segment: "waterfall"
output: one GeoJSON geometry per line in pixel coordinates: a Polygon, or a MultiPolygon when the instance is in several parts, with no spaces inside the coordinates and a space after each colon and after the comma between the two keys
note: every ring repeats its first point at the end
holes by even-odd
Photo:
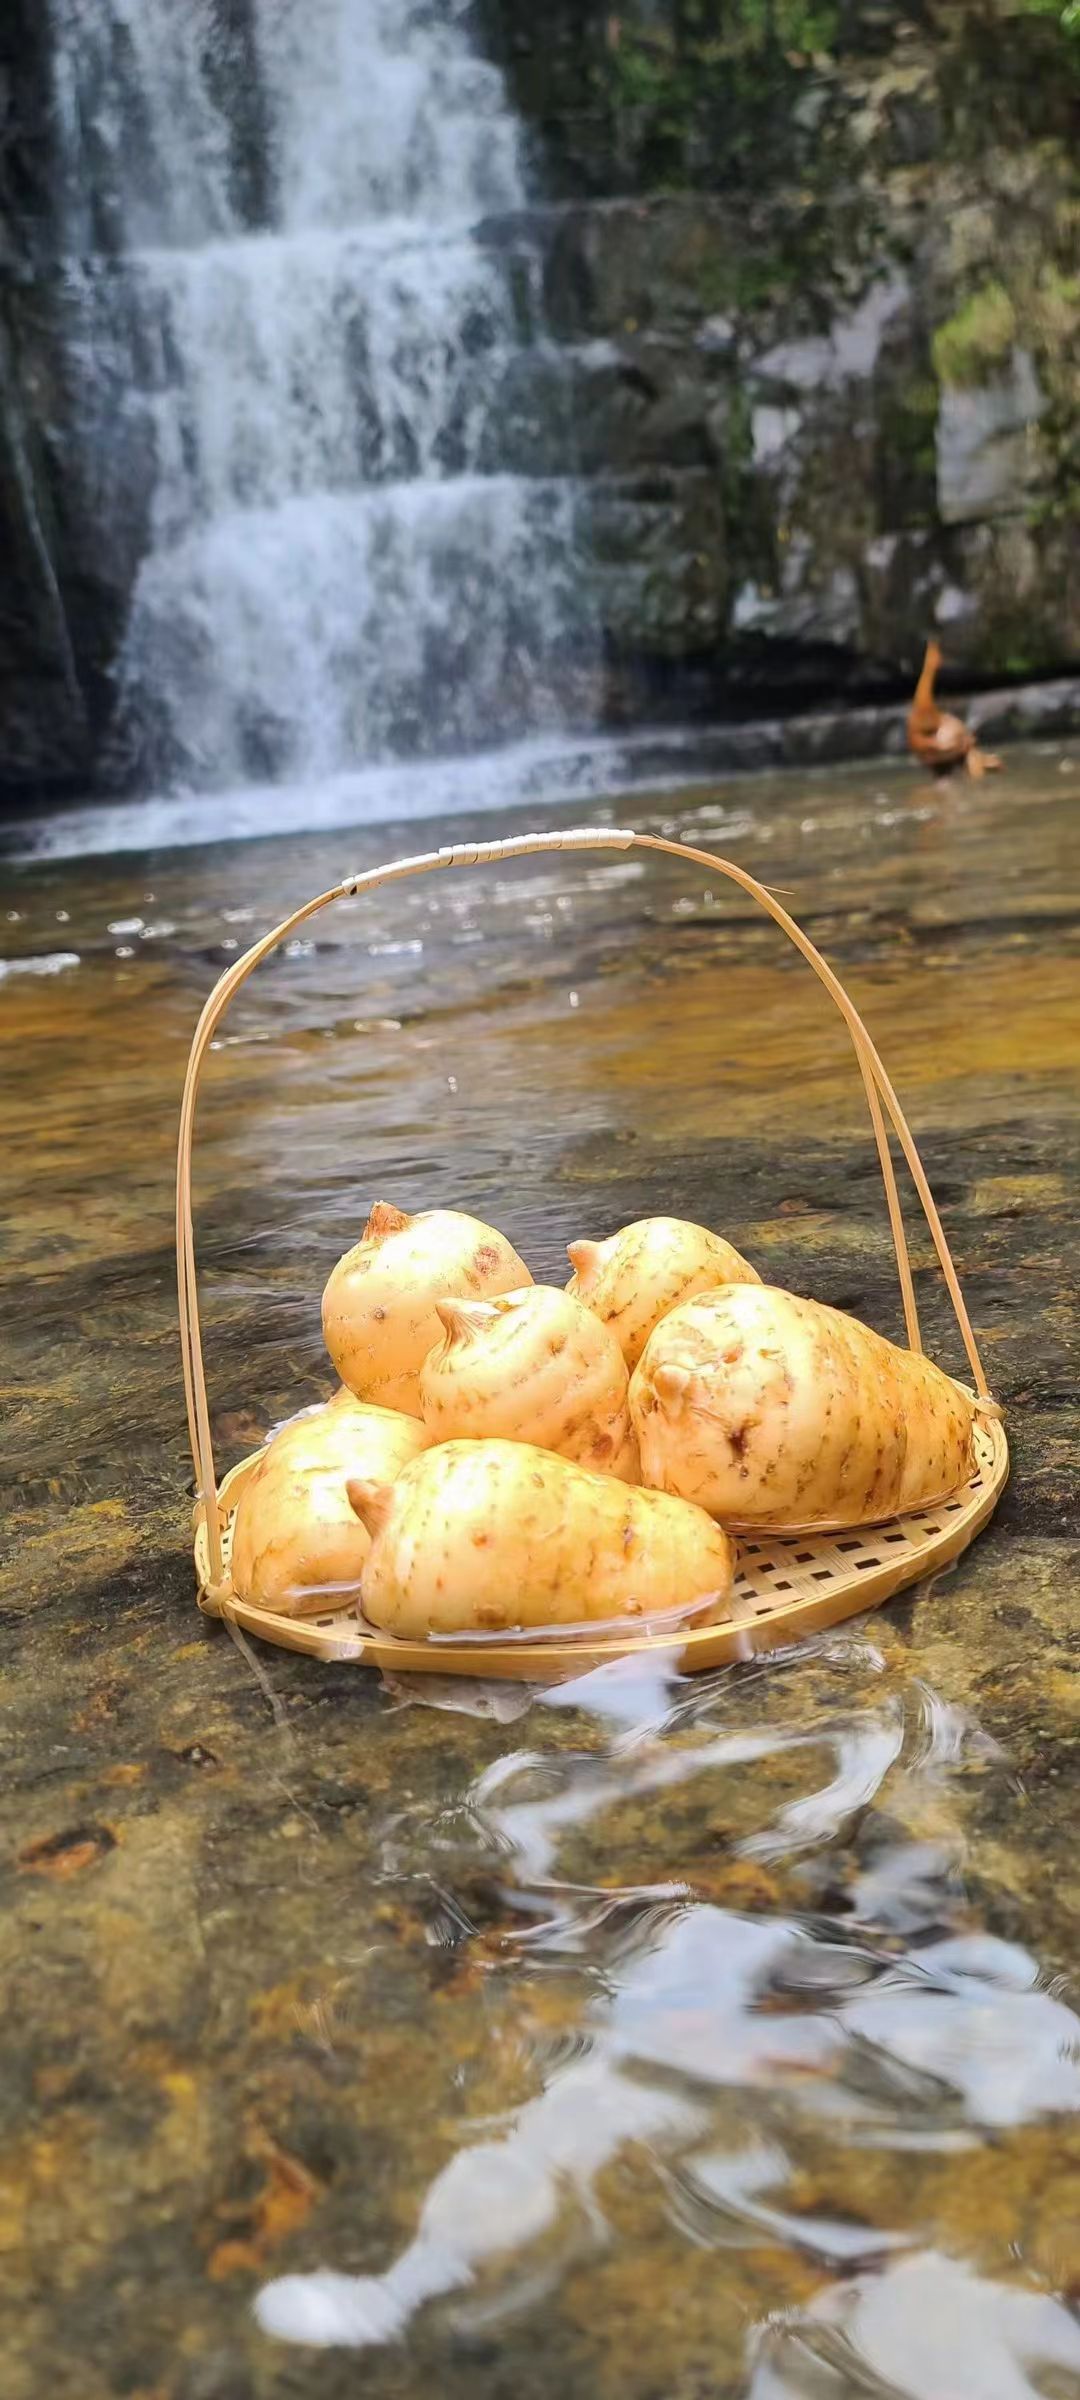
{"type": "MultiPolygon", "coordinates": [[[[496,69],[471,52],[458,0],[55,0],[57,104],[68,160],[73,250],[114,249],[92,292],[99,318],[114,309],[121,279],[154,456],[148,551],[138,571],[121,665],[122,709],[145,772],[194,788],[312,781],[385,761],[436,757],[559,727],[587,631],[572,476],[508,471],[507,427],[537,324],[536,301],[478,226],[525,203],[519,134],[496,69]]],[[[107,328],[85,341],[87,373],[103,372],[107,328]]]]}

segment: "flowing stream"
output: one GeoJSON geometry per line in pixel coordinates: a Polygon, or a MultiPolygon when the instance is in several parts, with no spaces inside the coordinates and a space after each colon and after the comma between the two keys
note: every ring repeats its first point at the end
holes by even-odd
{"type": "Polygon", "coordinates": [[[153,457],[149,549],[139,570],[121,667],[128,735],[149,780],[197,790],[310,784],[382,762],[427,759],[559,731],[585,636],[572,476],[507,471],[522,452],[523,356],[539,337],[535,268],[477,234],[481,219],[520,210],[526,195],[519,132],[496,69],[472,53],[453,0],[251,0],[227,10],[210,0],[58,0],[57,105],[70,181],[71,296],[90,380],[114,375],[118,320],[148,420],[153,457]]]}
{"type": "MultiPolygon", "coordinates": [[[[633,824],[735,854],[810,924],[880,1038],[918,1137],[1006,1413],[1014,1476],[992,1523],[948,1577],[783,1655],[683,1680],[655,1653],[553,1685],[397,1676],[234,1644],[196,1612],[171,1230],[178,1097],[194,1022],[213,980],[292,898],[326,889],[344,865],[339,834],[10,864],[0,919],[3,1702],[0,2239],[2,2400],[957,2400],[1080,2400],[1080,2010],[1075,1772],[1078,1701],[1075,1511],[1076,751],[1011,750],[1007,776],[927,790],[902,766],[752,780],[739,793],[619,800],[633,824]]],[[[227,1469],[284,1415],[330,1391],[319,1294],[373,1201],[465,1207],[501,1227],[543,1282],[564,1280],[567,1241],[672,1208],[726,1231],[769,1281],[837,1303],[896,1337],[904,1322],[872,1134],[845,1030],[779,933],[705,867],[577,850],[382,886],[315,917],[242,988],[206,1062],[194,1158],[202,1325],[217,1461],[227,1469]]],[[[919,1308],[932,1354],[960,1368],[946,1295],[918,1245],[919,1308]]],[[[357,871],[416,842],[415,828],[368,826],[349,837],[357,871]]]]}

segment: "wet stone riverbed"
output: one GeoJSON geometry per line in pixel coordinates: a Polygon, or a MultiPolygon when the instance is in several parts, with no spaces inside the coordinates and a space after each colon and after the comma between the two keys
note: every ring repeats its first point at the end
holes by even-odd
{"type": "MultiPolygon", "coordinates": [[[[1014,1479],[991,1529],[949,1578],[802,1650],[687,1683],[626,1665],[551,1690],[378,1680],[236,1645],[194,1611],[170,1220],[178,1090],[197,1006],[235,951],[311,890],[430,837],[381,833],[3,869],[0,994],[4,1505],[0,1968],[0,2385],[6,2400],[346,2400],[456,2400],[1075,2400],[1080,2391],[1080,1977],[1077,1973],[1080,1647],[1075,1535],[1076,753],[1014,753],[994,784],[927,788],[905,768],[765,782],[607,812],[711,843],[783,890],[863,1007],[923,1143],[1013,1445],[1014,1479]]],[[[563,1243],[657,1207],[705,1218],[771,1275],[901,1330],[884,1209],[847,1043],[806,971],[729,886],[672,863],[612,854],[432,878],[329,913],[247,989],[210,1064],[196,1156],[208,1369],[221,1465],[330,1382],[317,1335],[320,1284],[374,1199],[466,1205],[502,1224],[538,1275],[563,1278],[563,1243]]],[[[929,1336],[960,1367],[923,1240],[915,1243],[929,1336]]]]}

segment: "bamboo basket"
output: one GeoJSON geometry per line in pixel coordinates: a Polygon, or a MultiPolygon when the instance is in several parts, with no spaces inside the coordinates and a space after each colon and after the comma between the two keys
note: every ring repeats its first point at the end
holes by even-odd
{"type": "Polygon", "coordinates": [[[912,1583],[936,1574],[960,1555],[989,1519],[1008,1475],[1008,1450],[999,1405],[991,1398],[955,1267],[918,1151],[885,1069],[855,1006],[825,960],[777,899],[748,872],[708,851],[655,834],[601,827],[548,832],[449,846],[351,876],[296,910],[225,970],[202,1011],[192,1044],[182,1099],[178,1155],[176,1229],[180,1323],[189,1432],[196,1479],[194,1553],[200,1609],[265,1640],[323,1661],[345,1661],[403,1672],[425,1671],[518,1678],[565,1673],[642,1651],[664,1650],[674,1671],[705,1669],[787,1644],[885,1601],[912,1583]],[[768,913],[810,965],[847,1024],[864,1087],[885,1190],[909,1348],[923,1351],[913,1280],[889,1140],[890,1127],[903,1152],[928,1226],[968,1360],[976,1406],[975,1469],[968,1483],[942,1504],[880,1525],[845,1532],[742,1538],[731,1614],[723,1620],[663,1631],[596,1626],[585,1636],[451,1641],[404,1640],[367,1627],[353,1608],[293,1619],[250,1605],[233,1590],[230,1575],[232,1525],[239,1494],[264,1452],[254,1453],[217,1482],[201,1343],[192,1222],[191,1166],[196,1104],[202,1067],[217,1027],[246,979],[267,956],[323,907],[414,875],[492,864],[544,851],[633,850],[663,851],[730,879],[768,913]]]}

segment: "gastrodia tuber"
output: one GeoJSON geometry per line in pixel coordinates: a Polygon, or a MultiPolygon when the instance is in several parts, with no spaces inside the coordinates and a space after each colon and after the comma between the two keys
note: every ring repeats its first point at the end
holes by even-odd
{"type": "Polygon", "coordinates": [[[347,1479],[372,1475],[388,1484],[425,1445],[427,1437],[418,1419],[358,1402],[351,1394],[338,1394],[330,1403],[303,1413],[280,1428],[244,1484],[236,1507],[231,1554],[231,1581],[238,1598],[285,1615],[312,1614],[355,1598],[370,1539],[348,1502],[347,1479]]]}
{"type": "Polygon", "coordinates": [[[656,1493],[640,1491],[534,1446],[495,1439],[449,1441],[418,1456],[393,1484],[351,1481],[349,1498],[373,1538],[362,1581],[362,1614],[379,1628],[402,1637],[503,1632],[655,1617],[710,1608],[723,1615],[733,1578],[734,1546],[703,1511],[656,1493]]]}
{"type": "Polygon", "coordinates": [[[567,1247],[575,1272],[566,1290],[582,1301],[616,1335],[629,1369],[633,1370],[655,1325],[675,1307],[697,1292],[730,1282],[756,1284],[760,1280],[755,1269],[727,1241],[700,1225],[670,1217],[653,1217],[633,1222],[603,1241],[577,1240],[567,1247]]]}
{"type": "Polygon", "coordinates": [[[923,1357],[901,1349],[842,1311],[772,1287],[740,1285],[699,1294],[664,1319],[651,1336],[631,1383],[630,1402],[645,1483],[699,1504],[731,1529],[836,1530],[879,1521],[942,1500],[972,1473],[974,1403],[947,1375],[923,1357]]]}
{"type": "Polygon", "coordinates": [[[639,1480],[637,1450],[629,1419],[627,1370],[616,1338],[585,1306],[561,1290],[536,1285],[487,1301],[445,1299],[436,1304],[445,1335],[429,1353],[420,1371],[420,1400],[429,1439],[432,1444],[460,1437],[497,1437],[533,1444],[631,1483],[639,1480]]]}
{"type": "Polygon", "coordinates": [[[383,1203],[373,1208],[362,1238],[336,1265],[323,1292],[322,1311],[324,1338],[331,1359],[343,1382],[360,1398],[415,1415],[420,1415],[419,1368],[442,1330],[436,1311],[437,1299],[447,1295],[484,1299],[531,1283],[531,1274],[503,1235],[469,1215],[447,1210],[430,1211],[411,1217],[383,1203]]]}

